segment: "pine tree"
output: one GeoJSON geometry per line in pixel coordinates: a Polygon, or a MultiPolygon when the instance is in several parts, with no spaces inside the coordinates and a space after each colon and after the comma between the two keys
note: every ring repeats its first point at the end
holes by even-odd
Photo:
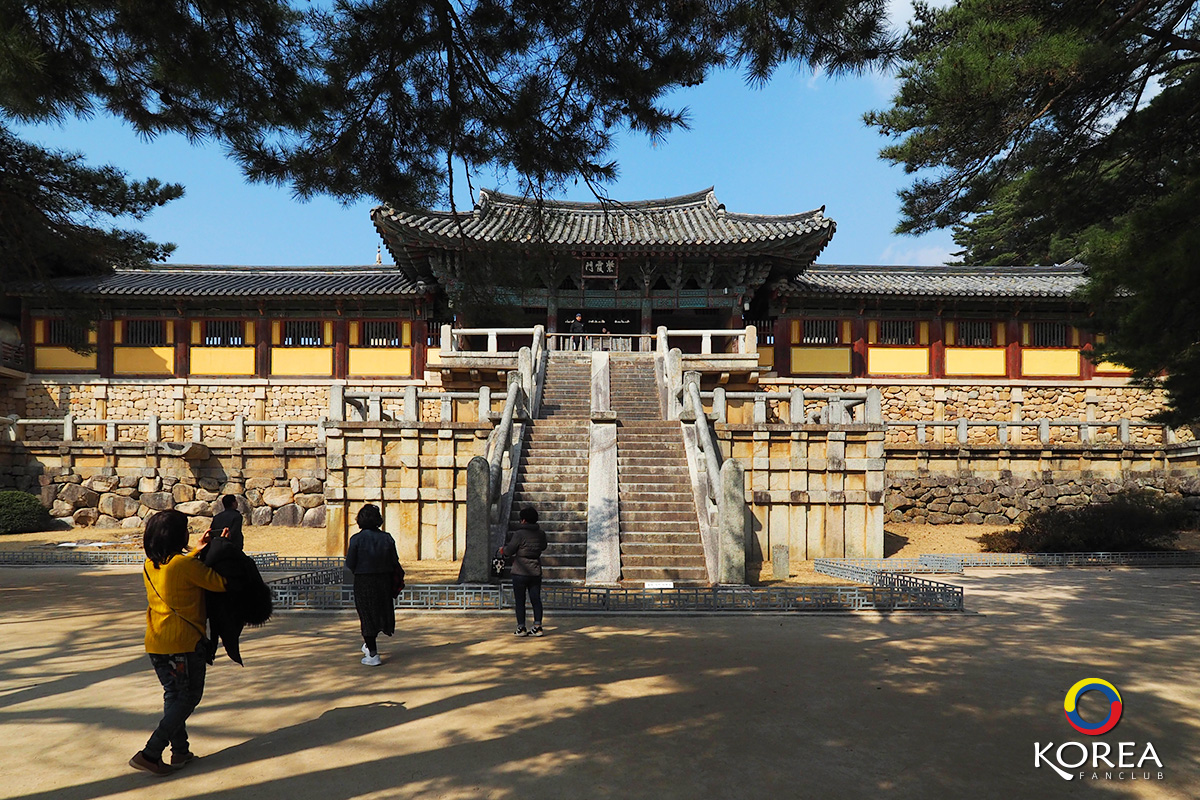
{"type": "Polygon", "coordinates": [[[1035,264],[1078,258],[1091,270],[1087,293],[1095,311],[1094,325],[1107,337],[1100,356],[1128,365],[1142,385],[1167,387],[1174,422],[1200,420],[1200,355],[1188,344],[1200,340],[1200,319],[1185,307],[1200,282],[1200,268],[1189,252],[1196,205],[1189,205],[1200,170],[1200,71],[1200,7],[1181,0],[1042,2],[1038,0],[961,0],[948,8],[919,7],[909,30],[900,72],[901,83],[891,108],[866,115],[866,121],[897,141],[881,154],[919,177],[901,195],[903,216],[896,230],[913,234],[953,225],[964,263],[1035,264]]]}

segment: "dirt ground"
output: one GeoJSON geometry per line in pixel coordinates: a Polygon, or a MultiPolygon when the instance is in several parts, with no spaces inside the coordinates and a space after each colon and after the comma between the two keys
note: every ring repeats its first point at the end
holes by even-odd
{"type": "MultiPolygon", "coordinates": [[[[968,613],[738,616],[548,615],[545,639],[514,638],[510,614],[401,613],[395,638],[381,637],[382,668],[362,667],[354,612],[287,612],[243,636],[244,669],[221,657],[209,672],[204,700],[187,725],[198,761],[170,778],[156,779],[127,767],[162,711],[162,695],[142,648],[145,596],[137,568],[0,568],[0,792],[7,800],[352,800],[476,800],[734,800],[756,798],[924,800],[928,798],[1178,800],[1200,797],[1200,646],[1200,569],[975,570],[947,579],[965,587],[968,613]],[[1064,696],[1075,682],[1093,676],[1117,685],[1126,706],[1118,728],[1103,737],[1116,759],[1117,742],[1152,743],[1163,768],[1078,774],[1067,781],[1033,759],[1035,743],[1090,742],[1063,719],[1064,696]]],[[[1103,718],[1093,692],[1080,703],[1086,720],[1103,718]]]]}
{"type": "MultiPolygon", "coordinates": [[[[985,532],[1003,530],[1003,526],[971,525],[922,525],[907,523],[890,523],[885,526],[885,557],[911,558],[928,553],[971,553],[981,551],[979,536],[985,532]]],[[[0,537],[0,550],[18,550],[60,547],[65,543],[76,545],[77,550],[137,550],[141,548],[141,530],[86,528],[30,534],[12,534],[0,537]]],[[[247,552],[273,552],[285,556],[325,556],[325,529],[262,526],[247,526],[244,530],[247,552]]],[[[771,562],[747,564],[748,583],[759,586],[826,585],[848,585],[846,581],[815,572],[811,561],[791,562],[789,578],[785,581],[773,579],[771,562]]],[[[407,583],[452,583],[457,581],[461,561],[412,561],[404,565],[407,583]]],[[[1200,550],[1200,532],[1186,532],[1180,536],[1180,549],[1200,550]]]]}

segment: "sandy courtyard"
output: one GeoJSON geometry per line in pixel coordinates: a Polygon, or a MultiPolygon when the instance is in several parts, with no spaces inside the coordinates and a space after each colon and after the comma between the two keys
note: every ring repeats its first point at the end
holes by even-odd
{"type": "Polygon", "coordinates": [[[245,669],[221,660],[211,669],[206,698],[189,726],[200,762],[165,780],[134,772],[124,763],[144,743],[162,700],[140,643],[145,602],[136,568],[0,568],[0,797],[61,800],[108,797],[339,800],[351,798],[986,798],[1192,798],[1200,796],[1200,644],[1200,570],[1166,569],[973,571],[955,581],[966,587],[969,614],[759,617],[548,616],[546,639],[514,639],[508,614],[453,615],[417,614],[401,616],[399,636],[382,642],[383,668],[361,667],[354,613],[287,613],[244,638],[245,669]],[[1046,768],[1033,769],[1034,742],[1082,740],[1063,720],[1063,696],[1076,680],[1100,677],[1119,687],[1126,705],[1121,724],[1104,740],[1152,742],[1165,766],[1163,781],[1063,780],[1046,768]]]}

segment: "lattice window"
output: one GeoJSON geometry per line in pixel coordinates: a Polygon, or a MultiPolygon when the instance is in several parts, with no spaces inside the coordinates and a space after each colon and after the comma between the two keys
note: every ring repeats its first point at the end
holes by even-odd
{"type": "Polygon", "coordinates": [[[751,325],[755,326],[757,333],[757,340],[760,348],[774,344],[774,327],[771,320],[765,319],[750,319],[748,318],[743,320],[745,325],[751,325]]]}
{"type": "Polygon", "coordinates": [[[1031,326],[1031,339],[1033,347],[1060,348],[1068,346],[1068,326],[1061,322],[1034,322],[1031,326]]]}
{"type": "Polygon", "coordinates": [[[955,345],[966,347],[990,347],[994,345],[994,326],[991,322],[983,321],[971,321],[956,321],[955,326],[955,345]]]}
{"type": "Polygon", "coordinates": [[[166,325],[165,320],[127,320],[122,344],[137,346],[163,346],[167,344],[166,325]]]}
{"type": "Polygon", "coordinates": [[[362,329],[361,342],[364,347],[384,347],[393,348],[402,346],[402,341],[400,324],[396,321],[367,321],[362,323],[362,329]]]}
{"type": "Polygon", "coordinates": [[[907,320],[880,320],[878,327],[878,344],[889,345],[915,345],[917,341],[917,326],[915,321],[907,320]]]}
{"type": "Polygon", "coordinates": [[[84,345],[87,341],[87,327],[72,320],[64,319],[51,319],[47,321],[46,338],[47,344],[70,347],[78,347],[84,345]]]}
{"type": "Polygon", "coordinates": [[[833,319],[805,319],[802,325],[802,344],[835,344],[839,343],[838,328],[838,321],[833,319]]]}
{"type": "Polygon", "coordinates": [[[288,347],[317,347],[325,345],[324,336],[324,324],[320,321],[284,321],[282,345],[288,347]]]}
{"type": "Polygon", "coordinates": [[[202,342],[205,346],[214,347],[237,347],[245,345],[245,323],[240,320],[210,320],[204,322],[202,342]]]}

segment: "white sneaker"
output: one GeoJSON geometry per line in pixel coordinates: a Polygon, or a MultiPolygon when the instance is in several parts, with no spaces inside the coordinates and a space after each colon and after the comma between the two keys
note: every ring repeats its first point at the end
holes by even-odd
{"type": "Polygon", "coordinates": [[[362,665],[373,666],[378,666],[382,665],[382,660],[378,654],[372,656],[368,654],[361,661],[362,665]]]}
{"type": "Polygon", "coordinates": [[[370,652],[368,646],[364,643],[361,647],[361,651],[364,656],[370,656],[370,652]]]}

